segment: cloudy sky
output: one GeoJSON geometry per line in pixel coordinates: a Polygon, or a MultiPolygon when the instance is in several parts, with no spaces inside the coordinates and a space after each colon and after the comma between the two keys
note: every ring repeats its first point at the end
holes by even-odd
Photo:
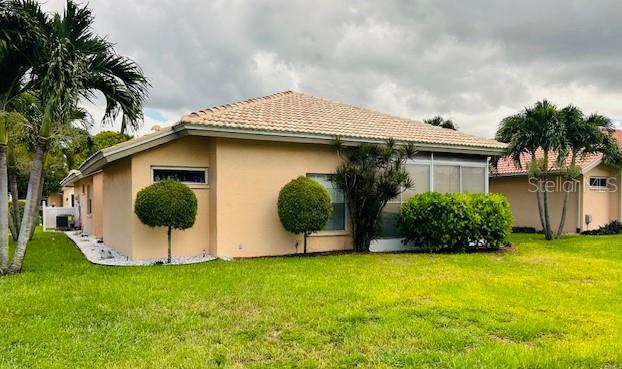
{"type": "MultiPolygon", "coordinates": [[[[421,119],[437,114],[453,119],[463,131],[491,138],[500,119],[540,99],[547,98],[561,106],[572,103],[589,112],[598,112],[622,121],[622,48],[621,1],[482,1],[478,0],[464,1],[341,1],[133,0],[92,0],[88,3],[95,13],[95,31],[116,43],[118,52],[135,59],[153,84],[145,111],[146,118],[141,134],[155,124],[166,125],[174,123],[183,113],[202,108],[291,89],[314,95],[412,118],[421,119]]],[[[44,7],[50,10],[62,10],[64,1],[48,0],[44,7]]],[[[96,104],[88,107],[97,119],[101,114],[103,107],[96,104]]]]}

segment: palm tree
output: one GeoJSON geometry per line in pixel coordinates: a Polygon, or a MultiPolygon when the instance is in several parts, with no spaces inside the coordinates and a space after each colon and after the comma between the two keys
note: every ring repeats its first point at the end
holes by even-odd
{"type": "Polygon", "coordinates": [[[32,86],[26,82],[26,77],[31,68],[34,57],[36,41],[39,36],[39,29],[33,25],[42,14],[38,4],[32,0],[23,2],[0,0],[0,59],[0,273],[8,267],[8,236],[7,232],[9,215],[8,208],[8,176],[7,157],[9,153],[9,132],[7,125],[14,101],[32,86]]]}
{"type": "MultiPolygon", "coordinates": [[[[518,114],[503,119],[496,133],[496,140],[507,143],[506,155],[513,159],[520,167],[521,163],[521,156],[526,154],[531,158],[529,172],[529,177],[538,181],[538,189],[536,195],[540,220],[547,240],[554,239],[550,223],[550,218],[548,202],[548,192],[543,184],[547,182],[551,169],[549,162],[549,157],[563,151],[565,147],[565,127],[559,118],[556,106],[546,100],[526,108],[518,114]],[[538,159],[538,150],[542,151],[542,158],[538,159]]],[[[557,155],[558,159],[563,155],[557,155]]]]}
{"type": "Polygon", "coordinates": [[[138,128],[143,119],[142,108],[149,84],[138,65],[130,59],[117,54],[112,44],[105,39],[92,34],[93,15],[87,6],[80,6],[69,0],[63,15],[56,14],[51,17],[37,18],[42,36],[37,45],[38,51],[32,67],[33,83],[36,87],[43,112],[41,123],[38,129],[31,167],[25,207],[14,257],[6,273],[17,273],[21,270],[29,238],[37,217],[38,200],[42,187],[42,173],[44,158],[47,152],[51,135],[55,128],[70,122],[71,112],[76,111],[77,103],[83,98],[91,101],[98,90],[106,98],[106,110],[103,119],[104,123],[113,121],[122,113],[122,129],[138,128]]]}
{"type": "MultiPolygon", "coordinates": [[[[560,162],[563,166],[559,167],[566,182],[574,182],[580,177],[581,171],[576,165],[577,158],[588,154],[599,153],[603,154],[603,158],[604,162],[617,169],[622,168],[621,163],[622,154],[615,139],[609,135],[613,127],[610,119],[604,116],[596,114],[592,114],[586,117],[580,109],[574,106],[570,105],[559,111],[560,120],[565,125],[565,148],[560,152],[561,158],[560,162]]],[[[559,226],[556,234],[556,238],[560,238],[564,227],[567,209],[567,205],[570,192],[564,184],[563,189],[564,193],[561,217],[559,226]]]]}
{"type": "Polygon", "coordinates": [[[453,122],[452,120],[446,119],[439,115],[429,119],[424,119],[424,123],[436,126],[453,130],[457,130],[457,128],[453,122]]]}

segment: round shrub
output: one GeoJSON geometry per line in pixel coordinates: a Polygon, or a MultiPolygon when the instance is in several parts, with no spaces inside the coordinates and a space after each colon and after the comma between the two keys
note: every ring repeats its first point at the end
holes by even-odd
{"type": "Polygon", "coordinates": [[[326,224],[332,212],[332,208],[330,196],[327,190],[320,183],[303,176],[301,176],[287,183],[281,190],[278,199],[278,212],[281,223],[287,231],[296,234],[303,234],[305,238],[304,252],[306,253],[306,237],[311,233],[321,230],[326,224]]]}
{"type": "Polygon", "coordinates": [[[479,216],[479,221],[475,229],[476,233],[473,237],[479,245],[490,248],[497,248],[503,244],[507,243],[507,237],[512,231],[512,215],[509,202],[507,198],[500,194],[493,193],[488,195],[478,194],[472,194],[472,203],[474,210],[479,216]]]}
{"type": "Polygon", "coordinates": [[[416,245],[432,251],[436,251],[444,249],[456,252],[463,251],[470,245],[471,237],[474,233],[474,227],[479,221],[471,203],[471,197],[467,194],[443,194],[431,192],[417,195],[402,205],[397,225],[401,235],[409,241],[414,241],[416,245]]]}
{"type": "Polygon", "coordinates": [[[168,241],[168,261],[171,262],[171,230],[174,229],[184,230],[193,226],[195,221],[197,209],[197,200],[193,191],[186,185],[180,182],[172,180],[164,180],[153,184],[145,188],[138,192],[135,202],[134,211],[142,223],[151,227],[167,227],[168,241]]]}

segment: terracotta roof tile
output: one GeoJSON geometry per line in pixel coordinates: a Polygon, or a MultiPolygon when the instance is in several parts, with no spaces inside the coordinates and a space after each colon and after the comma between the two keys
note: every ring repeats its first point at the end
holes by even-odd
{"type": "Polygon", "coordinates": [[[429,125],[416,120],[389,115],[296,92],[286,91],[280,93],[230,104],[200,110],[186,115],[181,119],[181,123],[198,124],[224,128],[235,128],[249,130],[273,131],[376,140],[385,140],[391,138],[399,141],[457,146],[466,146],[487,149],[503,149],[505,145],[494,140],[481,138],[460,132],[429,125]]]}
{"type": "MultiPolygon", "coordinates": [[[[491,168],[491,174],[500,176],[505,175],[519,175],[526,174],[531,160],[531,156],[525,153],[520,156],[520,165],[510,158],[506,157],[501,158],[497,164],[496,168],[491,168]]],[[[579,156],[576,163],[580,168],[584,169],[602,158],[602,154],[594,153],[595,154],[590,154],[579,156]]],[[[622,130],[614,130],[611,134],[617,141],[619,146],[622,148],[622,130]]],[[[548,160],[550,169],[556,171],[555,164],[557,158],[555,154],[550,154],[548,160]]],[[[539,149],[536,154],[537,159],[542,159],[544,154],[543,150],[539,149]]],[[[570,157],[566,159],[570,162],[570,157]]]]}

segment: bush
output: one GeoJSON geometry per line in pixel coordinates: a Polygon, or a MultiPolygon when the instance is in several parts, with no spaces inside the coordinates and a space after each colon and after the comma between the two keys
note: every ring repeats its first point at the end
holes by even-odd
{"type": "Polygon", "coordinates": [[[415,196],[403,205],[397,223],[401,235],[409,241],[413,241],[418,246],[431,251],[445,250],[455,252],[464,252],[467,248],[481,246],[489,248],[496,248],[507,242],[507,237],[511,230],[511,214],[508,201],[503,196],[495,194],[483,195],[478,194],[474,195],[457,193],[441,194],[432,192],[415,196]]]}
{"type": "Polygon", "coordinates": [[[582,234],[585,235],[611,235],[618,234],[622,233],[622,223],[616,220],[615,220],[610,223],[606,225],[599,227],[598,229],[592,230],[583,231],[582,234]]]}
{"type": "Polygon", "coordinates": [[[195,221],[197,209],[197,200],[193,191],[186,185],[180,182],[172,180],[164,180],[153,184],[139,191],[136,197],[134,211],[142,223],[151,227],[167,227],[168,243],[168,262],[171,263],[171,230],[174,229],[184,230],[193,226],[195,221]]]}
{"type": "Polygon", "coordinates": [[[472,194],[472,203],[475,212],[479,217],[479,222],[476,226],[474,240],[479,240],[480,246],[491,248],[498,248],[501,244],[506,242],[508,236],[512,230],[512,215],[509,202],[505,196],[493,193],[488,195],[478,194],[472,194]]]}
{"type": "Polygon", "coordinates": [[[320,230],[325,226],[332,212],[332,208],[330,196],[328,192],[321,184],[306,177],[301,176],[296,179],[292,180],[281,189],[278,199],[278,212],[280,220],[286,230],[292,233],[304,235],[304,251],[306,254],[306,239],[309,234],[320,230]]]}
{"type": "Polygon", "coordinates": [[[512,233],[521,233],[534,234],[538,232],[534,227],[512,227],[512,233]]]}

